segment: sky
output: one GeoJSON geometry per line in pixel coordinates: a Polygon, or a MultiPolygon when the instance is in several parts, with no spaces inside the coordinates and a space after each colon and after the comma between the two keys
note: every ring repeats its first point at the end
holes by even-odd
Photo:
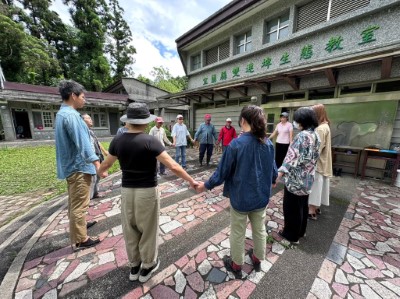
{"type": "MultiPolygon", "coordinates": [[[[136,61],[132,66],[135,78],[140,74],[144,76],[153,79],[150,73],[153,67],[163,66],[169,69],[172,76],[181,76],[185,75],[180,59],[177,52],[175,40],[186,32],[230,2],[232,0],[126,0],[119,0],[120,5],[125,11],[125,19],[128,23],[132,32],[133,40],[132,44],[136,49],[137,54],[133,55],[136,61]]],[[[61,0],[55,0],[51,8],[57,12],[65,23],[71,24],[70,17],[67,6],[63,5],[61,0]]]]}

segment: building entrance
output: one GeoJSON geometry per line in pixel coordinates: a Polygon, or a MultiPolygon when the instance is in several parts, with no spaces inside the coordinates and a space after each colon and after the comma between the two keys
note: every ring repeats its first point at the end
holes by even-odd
{"type": "Polygon", "coordinates": [[[15,128],[16,136],[17,139],[31,139],[32,137],[29,121],[28,111],[21,111],[13,110],[13,115],[15,128]]]}

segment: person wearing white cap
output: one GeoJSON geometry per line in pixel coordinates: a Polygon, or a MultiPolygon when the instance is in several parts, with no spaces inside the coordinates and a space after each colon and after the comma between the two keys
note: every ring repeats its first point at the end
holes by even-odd
{"type": "MultiPolygon", "coordinates": [[[[164,122],[162,117],[157,117],[155,120],[156,125],[150,129],[149,134],[150,135],[154,136],[160,141],[163,146],[165,146],[164,142],[170,146],[173,144],[168,140],[164,128],[162,127],[164,122]]],[[[159,165],[159,174],[161,175],[165,175],[165,165],[160,162],[159,165]]]]}
{"type": "Polygon", "coordinates": [[[193,143],[194,142],[186,126],[183,122],[183,115],[178,114],[177,118],[177,122],[173,127],[171,135],[172,135],[173,139],[173,146],[177,148],[176,149],[175,160],[178,164],[180,159],[181,161],[181,165],[185,170],[186,168],[186,153],[187,141],[187,137],[188,135],[190,139],[193,143]]]}
{"type": "Polygon", "coordinates": [[[159,267],[158,248],[159,244],[158,240],[160,205],[159,193],[157,187],[157,161],[161,162],[179,177],[189,182],[190,186],[195,189],[199,184],[170,157],[161,143],[155,138],[144,133],[148,123],[156,119],[156,116],[150,114],[148,107],[143,103],[132,103],[128,105],[127,114],[121,117],[122,122],[128,123],[128,132],[115,137],[111,142],[109,149],[109,154],[106,159],[100,166],[98,173],[102,178],[108,175],[107,171],[118,158],[122,173],[121,206],[122,227],[130,268],[129,280],[134,281],[146,282],[159,267]]]}
{"type": "Polygon", "coordinates": [[[293,125],[288,121],[289,115],[287,112],[282,112],[280,115],[280,123],[278,123],[273,133],[269,137],[271,140],[277,135],[275,157],[276,165],[278,169],[281,166],[286,155],[289,147],[293,140],[293,125]]]}
{"type": "Polygon", "coordinates": [[[227,118],[226,121],[226,125],[222,128],[221,128],[218,139],[216,145],[217,143],[217,146],[222,139],[222,147],[223,153],[229,144],[234,138],[237,138],[237,136],[235,128],[231,125],[232,121],[231,118],[227,118]]]}

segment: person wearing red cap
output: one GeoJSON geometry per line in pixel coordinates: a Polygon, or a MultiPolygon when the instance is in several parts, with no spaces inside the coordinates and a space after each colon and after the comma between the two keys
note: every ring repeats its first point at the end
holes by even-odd
{"type": "MultiPolygon", "coordinates": [[[[156,125],[150,129],[149,134],[150,135],[154,136],[160,141],[163,146],[165,146],[164,142],[170,146],[173,144],[168,140],[164,128],[162,127],[164,122],[162,117],[157,117],[155,120],[156,125]]],[[[159,174],[161,175],[165,175],[165,165],[160,162],[159,163],[159,174]]]]}
{"type": "Polygon", "coordinates": [[[231,125],[232,121],[231,118],[227,118],[226,120],[226,124],[220,131],[217,143],[216,142],[217,146],[222,139],[222,147],[223,153],[229,144],[234,138],[237,138],[237,136],[235,128],[232,126],[231,125]]]}
{"type": "Polygon", "coordinates": [[[207,166],[209,166],[213,150],[214,143],[218,140],[218,135],[215,128],[211,123],[211,115],[206,113],[204,117],[205,121],[205,122],[201,124],[197,131],[195,135],[194,140],[199,140],[200,142],[199,158],[200,166],[202,166],[203,159],[206,151],[207,151],[207,166]]]}

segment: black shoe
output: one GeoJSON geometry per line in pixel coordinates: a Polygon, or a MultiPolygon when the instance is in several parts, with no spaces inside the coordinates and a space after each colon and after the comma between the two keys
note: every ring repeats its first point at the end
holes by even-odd
{"type": "Polygon", "coordinates": [[[340,177],[342,173],[342,168],[339,168],[336,175],[340,177]]]}
{"type": "Polygon", "coordinates": [[[237,270],[234,270],[232,266],[233,261],[232,260],[229,256],[224,256],[223,259],[224,264],[226,269],[234,274],[236,280],[237,279],[242,279],[242,271],[241,269],[237,270]]]}
{"type": "Polygon", "coordinates": [[[92,222],[87,222],[87,226],[86,224],[87,229],[93,226],[98,222],[96,221],[90,221],[92,222]]]}
{"type": "Polygon", "coordinates": [[[158,268],[160,264],[160,260],[158,258],[156,264],[151,267],[152,268],[145,269],[143,268],[140,270],[139,281],[143,283],[149,280],[152,275],[158,268]]]}
{"type": "Polygon", "coordinates": [[[130,276],[129,274],[129,279],[130,281],[134,281],[138,280],[139,276],[140,269],[141,265],[141,262],[138,266],[132,267],[131,266],[130,276]]]}
{"type": "Polygon", "coordinates": [[[320,208],[317,208],[316,210],[316,214],[321,215],[322,213],[320,208]]]}
{"type": "Polygon", "coordinates": [[[254,256],[253,249],[252,247],[248,252],[249,258],[251,259],[254,269],[256,272],[260,272],[261,270],[261,262],[254,262],[253,258],[251,257],[254,256]]]}
{"type": "Polygon", "coordinates": [[[201,160],[199,162],[200,166],[203,166],[203,164],[201,160]]]}
{"type": "Polygon", "coordinates": [[[96,238],[96,239],[89,237],[87,241],[79,243],[76,243],[77,250],[78,249],[83,249],[95,246],[96,245],[101,242],[100,241],[100,240],[96,238]]]}

